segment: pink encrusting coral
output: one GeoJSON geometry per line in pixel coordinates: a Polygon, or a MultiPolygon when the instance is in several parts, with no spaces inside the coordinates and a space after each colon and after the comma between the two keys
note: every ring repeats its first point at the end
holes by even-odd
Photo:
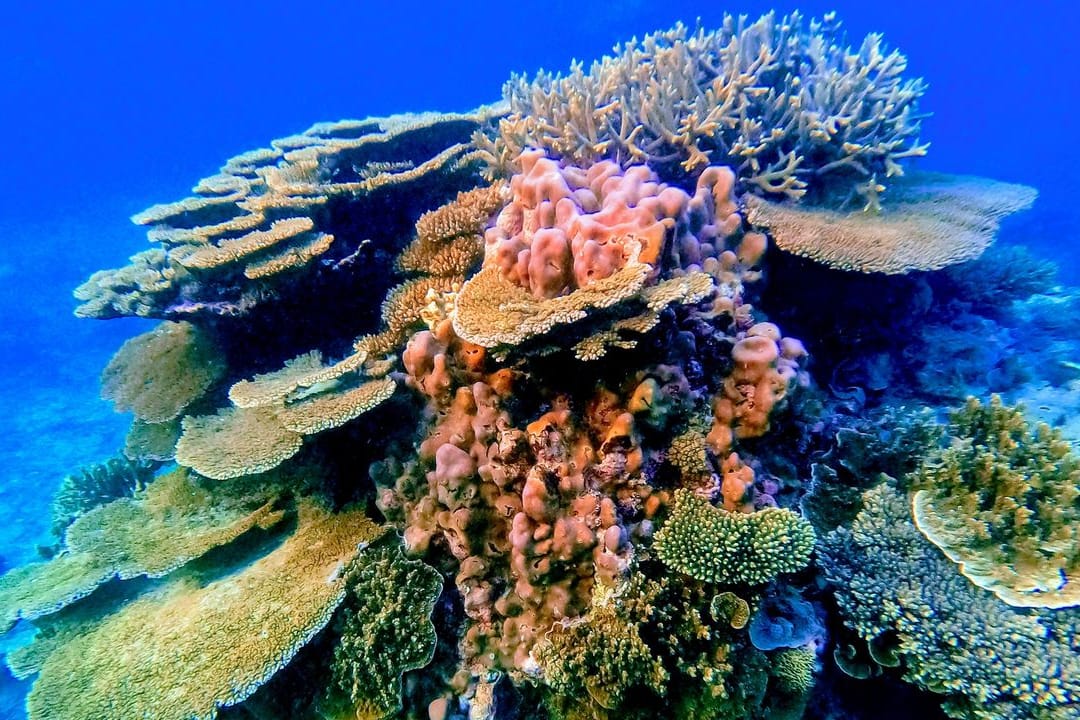
{"type": "Polygon", "coordinates": [[[655,173],[643,164],[623,170],[616,162],[600,161],[586,170],[557,163],[538,150],[523,151],[518,161],[523,171],[511,178],[512,199],[486,234],[485,266],[497,265],[506,277],[539,298],[553,298],[608,277],[632,261],[650,265],[656,278],[666,262],[681,266],[700,265],[706,258],[719,256],[726,249],[724,241],[735,234],[743,225],[733,195],[735,176],[729,168],[709,167],[700,175],[694,195],[660,182],[655,173]]]}

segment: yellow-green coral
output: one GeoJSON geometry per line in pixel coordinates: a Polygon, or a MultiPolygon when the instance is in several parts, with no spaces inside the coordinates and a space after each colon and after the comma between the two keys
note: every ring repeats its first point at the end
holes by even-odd
{"type": "Polygon", "coordinates": [[[303,436],[284,427],[274,408],[264,407],[247,408],[225,407],[212,416],[185,417],[182,425],[183,431],[176,448],[177,462],[207,477],[222,480],[260,473],[274,468],[297,453],[303,445],[303,436]]]}
{"type": "Polygon", "coordinates": [[[30,720],[101,720],[105,718],[154,718],[158,720],[211,720],[219,709],[244,700],[290,660],[329,620],[346,593],[340,569],[356,555],[358,542],[373,540],[380,532],[361,510],[331,513],[308,501],[300,505],[297,529],[281,545],[248,566],[204,584],[196,574],[178,576],[161,589],[141,597],[57,649],[46,658],[27,702],[30,720]]]}
{"type": "Polygon", "coordinates": [[[658,695],[665,695],[669,674],[660,659],[641,637],[657,609],[651,605],[658,600],[661,590],[660,585],[639,580],[622,583],[618,588],[596,587],[589,611],[582,617],[555,624],[537,645],[534,654],[544,681],[556,695],[562,696],[562,704],[595,704],[606,710],[618,709],[634,690],[650,690],[658,695]]]}
{"type": "Polygon", "coordinates": [[[436,600],[442,589],[442,578],[438,572],[420,561],[404,559],[395,535],[394,542],[386,542],[364,550],[344,573],[349,590],[340,628],[341,637],[335,650],[332,667],[333,685],[351,702],[357,717],[382,718],[397,712],[401,705],[401,676],[403,672],[425,666],[431,659],[436,646],[436,632],[430,618],[436,600]]]}
{"type": "Polygon", "coordinates": [[[806,694],[813,687],[816,658],[816,654],[812,648],[805,647],[780,649],[769,656],[772,662],[771,674],[775,677],[778,688],[785,692],[796,695],[806,694]]]}
{"type": "Polygon", "coordinates": [[[792,511],[779,508],[767,508],[751,513],[732,513],[716,507],[684,488],[675,492],[674,506],[670,516],[656,535],[654,546],[660,559],[671,568],[702,581],[724,584],[760,584],[768,582],[780,574],[796,572],[807,564],[814,546],[814,533],[811,525],[792,511]]]}
{"type": "Polygon", "coordinates": [[[885,482],[864,494],[863,507],[851,527],[836,530],[822,542],[819,557],[847,623],[867,642],[887,637],[903,662],[905,678],[921,687],[947,696],[946,709],[952,717],[968,720],[1023,720],[1027,718],[1063,718],[1073,716],[1080,700],[1080,609],[1019,611],[969,582],[912,524],[908,500],[885,482]]]}
{"type": "Polygon", "coordinates": [[[919,490],[913,495],[913,516],[918,529],[960,567],[960,571],[979,587],[992,591],[1010,606],[1058,608],[1080,605],[1080,460],[1058,433],[1042,423],[1032,427],[1020,409],[1006,407],[996,395],[987,406],[970,397],[965,407],[953,414],[950,422],[951,445],[942,451],[934,447],[910,479],[919,490]]]}
{"type": "Polygon", "coordinates": [[[227,543],[255,527],[270,527],[283,517],[272,505],[280,489],[264,482],[208,490],[194,484],[185,470],[179,469],[152,482],[135,496],[117,499],[82,514],[67,528],[63,550],[49,561],[18,567],[0,578],[0,628],[7,628],[18,618],[31,619],[50,614],[86,596],[111,578],[130,579],[138,576],[161,577],[214,548],[227,543]]]}

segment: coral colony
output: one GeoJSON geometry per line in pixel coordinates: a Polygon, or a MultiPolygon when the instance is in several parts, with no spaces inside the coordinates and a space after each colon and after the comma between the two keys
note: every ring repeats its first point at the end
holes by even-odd
{"type": "Polygon", "coordinates": [[[907,161],[928,151],[920,139],[922,81],[904,78],[906,59],[873,35],[850,47],[833,19],[727,17],[718,31],[677,27],[616,48],[612,56],[563,76],[513,77],[501,103],[464,114],[427,114],[325,123],[231,159],[188,198],[135,215],[153,244],[120,269],[97,272],[76,290],[80,317],[155,317],[158,327],[123,344],[102,375],[104,396],[135,416],[121,456],[67,478],[55,502],[56,544],[49,557],[0,578],[0,623],[37,629],[33,639],[5,656],[15,676],[34,679],[27,706],[32,720],[271,718],[620,718],[737,719],[843,715],[843,694],[864,683],[942,704],[948,716],[970,720],[1075,719],[1080,702],[1080,464],[1062,436],[991,394],[1037,381],[1058,382],[1063,350],[1048,341],[1052,269],[1020,250],[988,251],[1001,219],[1032,204],[1034,189],[980,178],[916,172],[907,161]],[[1020,368],[1001,347],[1041,355],[1020,368]]]}

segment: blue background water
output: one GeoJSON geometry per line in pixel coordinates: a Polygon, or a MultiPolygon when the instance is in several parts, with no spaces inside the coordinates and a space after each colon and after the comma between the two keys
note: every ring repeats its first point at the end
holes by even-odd
{"type": "MultiPolygon", "coordinates": [[[[719,25],[723,12],[802,11],[809,16],[837,10],[854,42],[876,31],[909,56],[909,72],[931,83],[922,106],[935,114],[924,123],[924,138],[933,142],[925,168],[985,175],[1035,185],[1043,193],[1034,211],[1007,229],[1007,236],[1029,244],[1060,262],[1064,279],[1080,283],[1080,205],[1076,198],[1080,150],[1080,58],[1075,47],[1080,5],[1070,0],[858,2],[655,2],[585,3],[550,0],[546,3],[493,2],[186,3],[159,4],[57,2],[3,11],[4,38],[0,46],[0,367],[0,554],[9,565],[33,558],[35,543],[47,540],[49,496],[65,473],[110,456],[120,445],[128,421],[97,398],[97,374],[123,339],[150,326],[138,321],[97,322],[73,319],[70,290],[96,269],[121,265],[129,255],[146,247],[144,235],[126,219],[152,203],[178,199],[230,156],[303,129],[315,121],[426,109],[463,110],[497,99],[510,72],[566,68],[571,58],[596,59],[618,41],[700,17],[707,28],[719,25]]],[[[21,717],[20,688],[0,683],[0,717],[21,717]]]]}

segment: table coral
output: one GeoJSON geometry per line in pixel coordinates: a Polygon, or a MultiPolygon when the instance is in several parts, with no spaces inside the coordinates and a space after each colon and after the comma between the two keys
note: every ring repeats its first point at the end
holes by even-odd
{"type": "Polygon", "coordinates": [[[219,708],[241,702],[285,664],[327,623],[345,595],[345,584],[337,570],[357,553],[357,542],[374,539],[379,531],[361,511],[332,514],[309,502],[300,506],[298,528],[277,548],[236,573],[200,584],[198,576],[178,576],[160,591],[138,599],[53,651],[44,661],[27,703],[30,720],[99,720],[106,717],[210,720],[219,708]]]}
{"type": "Polygon", "coordinates": [[[151,331],[127,340],[115,354],[102,373],[102,397],[113,402],[119,412],[133,411],[138,420],[150,423],[161,423],[176,418],[224,375],[225,367],[210,335],[188,322],[164,322],[151,331]]]}
{"type": "Polygon", "coordinates": [[[960,572],[977,586],[992,591],[1003,601],[1014,606],[1058,608],[1080,605],[1080,460],[1058,433],[1041,423],[1032,428],[1020,409],[1006,407],[996,395],[986,406],[971,397],[965,406],[953,414],[949,426],[951,445],[943,450],[932,448],[910,480],[918,490],[912,498],[915,524],[923,534],[959,566],[960,572]]]}
{"type": "Polygon", "coordinates": [[[18,567],[0,578],[0,627],[8,628],[19,618],[31,620],[54,613],[85,597],[109,580],[165,576],[194,559],[230,542],[254,528],[269,528],[282,520],[284,514],[273,506],[281,490],[270,483],[239,484],[227,489],[206,490],[193,483],[187,472],[181,469],[155,480],[130,497],[122,497],[84,512],[67,527],[60,552],[48,561],[18,567]]]}
{"type": "MultiPolygon", "coordinates": [[[[82,304],[76,313],[88,317],[139,316],[173,318],[213,315],[226,317],[250,314],[263,304],[292,296],[324,292],[336,284],[363,281],[366,267],[351,260],[366,254],[366,240],[353,225],[337,226],[334,221],[344,213],[364,217],[385,204],[387,195],[436,191],[440,182],[450,186],[463,182],[470,149],[466,139],[494,110],[483,108],[471,114],[423,114],[315,125],[304,133],[273,141],[271,149],[244,154],[226,163],[218,174],[197,184],[193,196],[182,201],[155,206],[131,218],[136,224],[149,226],[148,238],[162,247],[135,255],[128,267],[96,273],[75,292],[82,304]],[[308,273],[305,282],[297,282],[297,273],[308,273]]],[[[400,228],[401,219],[379,213],[385,227],[370,229],[381,237],[400,228]]]]}
{"type": "Polygon", "coordinates": [[[747,217],[752,224],[766,228],[778,248],[842,270],[869,273],[901,274],[917,271],[935,270],[977,258],[993,241],[1001,219],[1031,206],[1038,194],[1033,188],[981,178],[927,173],[912,173],[893,182],[883,204],[862,211],[842,212],[831,208],[777,203],[754,197],[747,197],[747,217]]]}

